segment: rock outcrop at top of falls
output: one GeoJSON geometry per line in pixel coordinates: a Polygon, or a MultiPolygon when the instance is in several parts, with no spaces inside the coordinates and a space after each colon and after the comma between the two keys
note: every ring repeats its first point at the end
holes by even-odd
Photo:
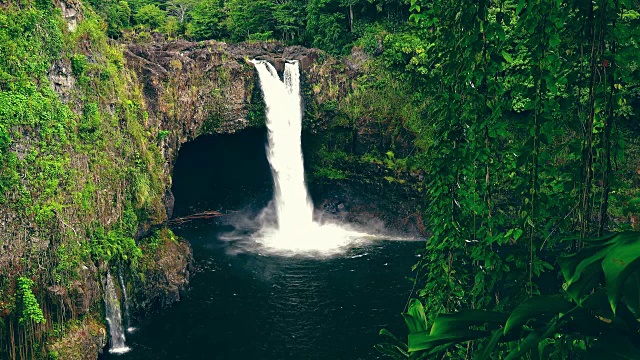
{"type": "MultiPolygon", "coordinates": [[[[356,73],[354,69],[318,50],[296,46],[286,47],[278,42],[259,42],[232,44],[215,41],[193,42],[178,40],[170,42],[154,42],[146,44],[127,44],[124,52],[128,67],[135,71],[143,87],[143,92],[152,125],[170,131],[162,149],[169,165],[173,163],[180,144],[206,133],[232,133],[251,126],[264,126],[264,105],[253,66],[248,62],[252,59],[263,59],[272,63],[279,72],[283,72],[285,60],[295,59],[300,61],[307,93],[304,100],[316,109],[323,103],[345,96],[350,86],[350,80],[356,73]]],[[[319,125],[311,124],[313,128],[319,125]]]]}

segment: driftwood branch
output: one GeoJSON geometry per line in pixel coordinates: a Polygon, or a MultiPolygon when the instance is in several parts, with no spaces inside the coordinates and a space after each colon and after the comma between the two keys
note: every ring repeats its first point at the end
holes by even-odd
{"type": "Polygon", "coordinates": [[[190,215],[178,218],[168,220],[168,225],[178,225],[183,224],[187,222],[195,220],[210,219],[223,216],[227,214],[217,211],[207,211],[199,213],[190,215]]]}

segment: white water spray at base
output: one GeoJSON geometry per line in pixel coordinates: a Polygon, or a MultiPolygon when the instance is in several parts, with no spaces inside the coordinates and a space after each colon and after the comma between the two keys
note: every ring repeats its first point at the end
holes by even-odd
{"type": "Polygon", "coordinates": [[[260,60],[251,60],[257,69],[266,106],[268,137],[267,156],[271,167],[274,184],[275,223],[265,224],[255,239],[264,246],[277,251],[297,253],[301,252],[330,253],[336,252],[369,235],[349,230],[334,224],[320,224],[313,221],[313,206],[306,188],[301,143],[302,113],[301,107],[299,66],[297,61],[285,62],[284,81],[280,80],[276,70],[270,63],[260,60]]]}

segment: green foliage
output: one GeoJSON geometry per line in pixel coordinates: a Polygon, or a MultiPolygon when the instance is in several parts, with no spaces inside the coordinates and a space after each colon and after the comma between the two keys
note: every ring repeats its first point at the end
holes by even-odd
{"type": "Polygon", "coordinates": [[[50,6],[45,10],[29,7],[25,9],[20,9],[14,3],[3,5],[3,10],[0,16],[0,90],[34,90],[29,81],[36,80],[42,80],[52,60],[57,58],[62,46],[62,35],[55,17],[52,16],[50,6]]]}
{"type": "Polygon", "coordinates": [[[84,75],[87,68],[87,59],[85,55],[81,54],[76,54],[71,57],[71,65],[73,74],[77,77],[84,75]]]}
{"type": "Polygon", "coordinates": [[[165,140],[163,139],[167,138],[170,133],[170,131],[166,130],[160,130],[158,133],[157,139],[160,141],[165,140]]]}
{"type": "Polygon", "coordinates": [[[395,79],[415,90],[409,103],[416,109],[414,117],[405,117],[403,124],[416,138],[414,143],[420,155],[412,158],[412,167],[422,170],[428,180],[424,217],[431,235],[426,244],[421,262],[415,266],[428,319],[433,322],[438,313],[471,307],[498,310],[512,308],[524,299],[539,293],[538,279],[551,268],[550,261],[554,254],[578,250],[582,240],[569,244],[558,240],[564,236],[587,238],[618,228],[612,219],[633,192],[615,192],[615,178],[623,178],[631,163],[617,167],[613,165],[628,139],[637,138],[637,130],[628,129],[622,98],[633,95],[615,84],[639,83],[631,77],[637,66],[620,60],[637,53],[637,28],[620,16],[633,8],[632,2],[571,3],[522,1],[459,3],[413,0],[411,4],[411,24],[407,28],[382,36],[383,51],[378,60],[395,79]]]}
{"type": "Polygon", "coordinates": [[[222,0],[203,0],[195,7],[191,15],[193,20],[187,25],[187,35],[195,40],[216,39],[220,39],[226,35],[226,29],[223,22],[225,14],[222,0]]]}
{"type": "Polygon", "coordinates": [[[255,40],[262,40],[266,39],[268,34],[273,31],[273,19],[269,16],[273,10],[273,2],[268,0],[228,0],[224,3],[228,10],[227,27],[232,41],[241,41],[249,38],[253,35],[259,38],[255,40]]]}
{"type": "Polygon", "coordinates": [[[32,289],[35,285],[34,281],[25,277],[19,277],[16,282],[18,298],[18,307],[20,315],[19,319],[19,323],[25,325],[26,323],[33,322],[39,324],[45,323],[46,320],[35,296],[32,291],[32,289]]]}
{"type": "Polygon", "coordinates": [[[334,3],[321,0],[310,0],[307,5],[307,12],[308,14],[306,32],[311,41],[312,46],[324,49],[333,55],[342,54],[346,47],[352,39],[347,29],[347,23],[345,15],[340,12],[332,12],[327,8],[335,7],[334,3]]]}
{"type": "Polygon", "coordinates": [[[456,347],[470,340],[478,341],[471,348],[476,351],[475,359],[488,359],[497,354],[506,359],[531,358],[567,358],[573,355],[585,356],[589,359],[607,358],[628,359],[640,357],[640,349],[637,345],[640,332],[640,325],[636,319],[640,316],[640,266],[640,232],[625,232],[603,237],[584,240],[586,246],[578,252],[558,259],[564,277],[566,292],[560,295],[541,295],[530,298],[517,305],[511,313],[504,313],[481,310],[466,310],[437,316],[429,331],[427,318],[422,303],[415,299],[410,303],[408,312],[403,315],[409,331],[407,343],[400,341],[384,329],[381,333],[389,342],[375,346],[378,350],[396,359],[407,358],[440,357],[454,354],[456,347]]]}
{"type": "Polygon", "coordinates": [[[162,245],[167,241],[177,242],[178,238],[172,231],[172,230],[166,227],[161,228],[156,230],[153,234],[142,239],[141,246],[146,252],[151,252],[155,251],[162,245]]]}
{"type": "Polygon", "coordinates": [[[139,9],[134,15],[134,18],[137,24],[143,25],[148,27],[152,29],[157,29],[165,23],[166,19],[166,12],[160,9],[157,5],[153,4],[148,4],[139,9]]]}
{"type": "MultiPolygon", "coordinates": [[[[185,37],[197,40],[205,40],[209,39],[239,41],[272,40],[280,40],[289,44],[302,44],[319,47],[333,54],[347,53],[356,39],[364,35],[363,28],[379,29],[398,28],[406,19],[405,13],[408,7],[404,0],[209,0],[176,0],[168,2],[155,0],[106,1],[88,0],[95,10],[102,15],[107,23],[107,33],[110,37],[118,38],[124,33],[139,41],[149,41],[151,37],[150,33],[140,29],[142,27],[163,33],[167,38],[185,37]]],[[[367,36],[376,36],[369,32],[367,36]]]]}
{"type": "Polygon", "coordinates": [[[120,229],[116,229],[107,231],[101,226],[97,226],[89,230],[87,236],[90,240],[90,249],[92,258],[106,262],[122,262],[124,261],[136,264],[142,253],[131,236],[120,229]]]}

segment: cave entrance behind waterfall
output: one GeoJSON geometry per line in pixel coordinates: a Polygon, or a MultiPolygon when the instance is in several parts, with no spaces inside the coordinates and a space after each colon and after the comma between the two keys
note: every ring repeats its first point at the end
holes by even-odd
{"type": "Polygon", "coordinates": [[[232,134],[203,135],[183,145],[180,150],[174,167],[172,191],[175,198],[173,217],[177,218],[207,211],[219,211],[224,212],[241,210],[258,211],[267,205],[273,194],[273,186],[270,169],[265,150],[266,128],[251,128],[232,134]]]}

